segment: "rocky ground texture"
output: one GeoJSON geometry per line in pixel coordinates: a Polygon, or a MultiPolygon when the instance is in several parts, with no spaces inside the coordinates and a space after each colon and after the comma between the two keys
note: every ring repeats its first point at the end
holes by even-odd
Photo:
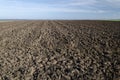
{"type": "Polygon", "coordinates": [[[47,21],[42,20],[44,21],[21,21],[5,22],[1,22],[0,25],[0,80],[120,80],[120,22],[102,21],[50,21],[45,20],[47,21]]]}

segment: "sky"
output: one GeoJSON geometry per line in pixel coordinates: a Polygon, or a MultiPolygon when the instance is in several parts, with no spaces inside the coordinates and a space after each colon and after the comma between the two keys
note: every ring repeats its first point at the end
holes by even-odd
{"type": "Polygon", "coordinates": [[[0,0],[0,19],[120,19],[120,0],[0,0]]]}

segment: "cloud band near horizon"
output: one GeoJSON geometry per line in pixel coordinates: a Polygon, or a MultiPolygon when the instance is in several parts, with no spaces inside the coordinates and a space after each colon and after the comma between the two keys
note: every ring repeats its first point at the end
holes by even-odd
{"type": "Polygon", "coordinates": [[[64,0],[59,1],[53,0],[19,0],[21,1],[15,0],[0,0],[0,18],[3,19],[120,19],[120,0],[86,0],[88,1],[82,0],[68,0],[64,1],[64,0]]]}

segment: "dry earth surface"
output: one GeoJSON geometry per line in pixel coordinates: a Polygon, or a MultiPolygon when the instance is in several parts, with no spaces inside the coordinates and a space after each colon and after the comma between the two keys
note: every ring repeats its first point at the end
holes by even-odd
{"type": "Polygon", "coordinates": [[[4,22],[0,22],[0,80],[120,80],[120,22],[104,21],[46,21],[42,20],[40,21],[24,21],[4,22]]]}

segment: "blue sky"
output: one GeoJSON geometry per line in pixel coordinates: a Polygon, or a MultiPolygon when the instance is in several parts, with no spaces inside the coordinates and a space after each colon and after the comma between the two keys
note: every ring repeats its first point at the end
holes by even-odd
{"type": "Polygon", "coordinates": [[[0,19],[120,19],[120,0],[0,0],[0,19]]]}

